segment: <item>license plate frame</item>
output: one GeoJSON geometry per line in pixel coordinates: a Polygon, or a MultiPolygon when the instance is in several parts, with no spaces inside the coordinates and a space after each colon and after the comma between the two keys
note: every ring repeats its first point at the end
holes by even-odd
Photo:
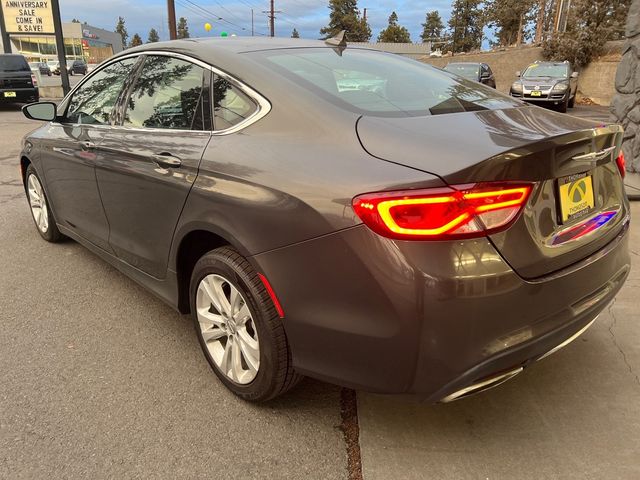
{"type": "Polygon", "coordinates": [[[557,184],[559,215],[560,224],[564,224],[572,220],[585,216],[595,209],[595,198],[593,182],[593,177],[590,171],[559,178],[557,184]]]}
{"type": "Polygon", "coordinates": [[[3,96],[5,97],[3,98],[15,98],[17,97],[17,93],[14,91],[6,91],[3,96]]]}

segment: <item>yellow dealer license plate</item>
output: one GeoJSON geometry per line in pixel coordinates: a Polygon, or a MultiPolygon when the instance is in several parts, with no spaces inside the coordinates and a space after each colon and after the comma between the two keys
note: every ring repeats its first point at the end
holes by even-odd
{"type": "Polygon", "coordinates": [[[531,94],[532,97],[541,97],[541,91],[532,91],[531,94]]]}
{"type": "Polygon", "coordinates": [[[562,221],[564,223],[572,219],[583,215],[594,208],[594,197],[592,177],[587,172],[566,177],[559,179],[559,193],[562,221]]]}
{"type": "Polygon", "coordinates": [[[15,92],[7,91],[9,92],[4,92],[4,97],[16,97],[16,92],[15,92]]]}

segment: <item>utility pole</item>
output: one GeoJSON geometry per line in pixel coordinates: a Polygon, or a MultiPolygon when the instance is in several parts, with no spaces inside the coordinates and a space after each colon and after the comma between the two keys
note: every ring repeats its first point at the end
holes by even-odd
{"type": "Polygon", "coordinates": [[[252,7],[251,12],[251,35],[254,36],[254,11],[252,7]]]}
{"type": "Polygon", "coordinates": [[[274,0],[270,0],[270,10],[261,12],[267,14],[269,21],[270,36],[273,37],[275,36],[275,14],[278,13],[283,13],[280,11],[276,11],[274,5],[274,0]]]}
{"type": "Polygon", "coordinates": [[[177,39],[176,21],[175,6],[175,0],[167,0],[168,15],[169,31],[169,37],[171,41],[177,39]]]}
{"type": "Polygon", "coordinates": [[[270,36],[273,37],[275,36],[275,17],[274,4],[274,0],[270,0],[270,17],[269,15],[270,23],[270,36]]]}
{"type": "Polygon", "coordinates": [[[0,7],[0,32],[2,39],[4,53],[12,53],[12,50],[10,40],[10,36],[7,32],[5,26],[3,11],[2,7],[0,7]]]}
{"type": "Polygon", "coordinates": [[[67,66],[66,61],[66,56],[61,19],[60,15],[59,0],[51,0],[51,4],[53,17],[53,21],[55,33],[56,49],[57,49],[62,86],[64,95],[68,94],[70,90],[70,86],[67,66]]]}

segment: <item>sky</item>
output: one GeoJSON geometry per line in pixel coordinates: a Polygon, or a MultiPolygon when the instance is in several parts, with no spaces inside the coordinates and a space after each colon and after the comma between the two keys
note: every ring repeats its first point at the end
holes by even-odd
{"type": "MultiPolygon", "coordinates": [[[[119,16],[124,16],[130,38],[138,32],[145,42],[150,29],[154,28],[159,32],[161,39],[168,39],[167,14],[166,0],[60,0],[62,20],[69,21],[76,18],[93,26],[110,30],[114,29],[119,16]]],[[[268,17],[261,12],[269,7],[269,0],[175,0],[177,17],[183,16],[187,18],[191,37],[219,35],[223,30],[229,34],[251,35],[251,9],[254,9],[255,34],[268,35],[268,17]],[[208,21],[214,28],[208,34],[203,27],[208,21]]],[[[408,29],[414,42],[419,42],[426,11],[438,10],[445,24],[450,14],[452,0],[437,0],[423,1],[357,0],[360,11],[367,7],[367,17],[372,30],[372,41],[376,40],[380,30],[386,27],[390,13],[395,10],[399,17],[399,23],[408,29]]],[[[328,24],[328,0],[275,0],[275,9],[283,12],[276,15],[276,36],[290,36],[294,26],[303,38],[316,39],[320,37],[319,30],[328,24]]]]}

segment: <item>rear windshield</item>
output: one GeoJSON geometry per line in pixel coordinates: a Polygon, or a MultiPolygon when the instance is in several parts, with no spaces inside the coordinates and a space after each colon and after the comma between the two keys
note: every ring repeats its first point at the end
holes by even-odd
{"type": "Polygon", "coordinates": [[[361,49],[346,49],[340,57],[332,48],[300,48],[255,52],[251,54],[269,68],[335,104],[353,112],[367,115],[400,117],[429,115],[504,108],[520,106],[520,103],[487,87],[464,79],[422,63],[395,55],[361,49]]]}
{"type": "Polygon", "coordinates": [[[448,64],[445,68],[445,70],[455,74],[463,76],[467,78],[472,78],[477,79],[479,75],[479,71],[480,67],[476,64],[448,64]]]}
{"type": "Polygon", "coordinates": [[[564,77],[568,76],[568,65],[564,64],[555,65],[553,64],[530,64],[527,68],[522,75],[523,78],[544,77],[564,77]]]}
{"type": "Polygon", "coordinates": [[[16,55],[0,55],[0,71],[5,72],[30,71],[29,65],[24,57],[16,55]]]}

